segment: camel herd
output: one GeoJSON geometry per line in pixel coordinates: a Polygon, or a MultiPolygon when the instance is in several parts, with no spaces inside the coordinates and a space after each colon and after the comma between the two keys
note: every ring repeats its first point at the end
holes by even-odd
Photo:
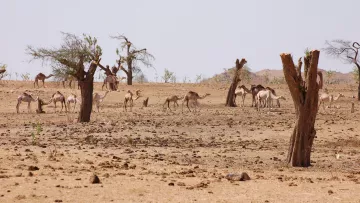
{"type": "MultiPolygon", "coordinates": [[[[237,96],[241,97],[241,106],[245,107],[245,99],[247,94],[251,94],[252,98],[252,102],[251,107],[255,107],[259,111],[261,107],[265,108],[268,107],[269,109],[275,107],[273,103],[276,102],[276,107],[280,107],[280,100],[286,100],[284,96],[277,95],[274,89],[269,87],[265,87],[259,84],[260,85],[251,85],[250,90],[243,85],[237,87],[234,96],[234,103],[236,103],[237,96]]],[[[195,113],[199,107],[198,99],[203,99],[211,94],[206,93],[202,96],[193,91],[189,91],[183,96],[172,95],[166,98],[163,107],[172,111],[170,107],[170,103],[173,103],[174,108],[179,107],[178,101],[182,99],[182,112],[183,112],[184,103],[190,112],[192,112],[188,104],[192,103],[194,108],[195,113]]],[[[73,105],[73,111],[75,111],[76,105],[81,103],[76,94],[71,93],[67,98],[60,92],[56,91],[52,96],[48,102],[44,102],[45,105],[53,102],[55,111],[56,113],[57,103],[60,102],[61,106],[60,112],[62,112],[65,106],[65,113],[72,108],[69,106],[73,105]]],[[[123,108],[125,112],[129,106],[131,112],[132,110],[134,100],[140,99],[140,90],[136,90],[134,99],[134,94],[129,89],[124,96],[123,108]]],[[[17,97],[16,113],[19,113],[19,107],[22,102],[28,103],[28,112],[31,112],[30,103],[39,100],[39,97],[33,98],[32,94],[28,92],[25,92],[17,97]]],[[[332,103],[345,96],[340,93],[336,96],[330,95],[326,89],[319,97],[319,108],[322,103],[324,110],[325,108],[325,102],[329,102],[329,108],[331,108],[332,103]]],[[[93,104],[95,105],[97,112],[100,112],[100,105],[110,91],[108,89],[104,94],[94,93],[93,98],[93,104]]],[[[39,87],[38,80],[42,81],[44,87],[44,80],[53,76],[52,74],[47,76],[41,73],[39,73],[35,78],[34,87],[39,87]]],[[[118,80],[116,78],[108,76],[104,80],[102,87],[107,87],[107,83],[114,84],[116,85],[118,80]]],[[[147,97],[143,102],[143,107],[147,105],[149,98],[147,97]]],[[[68,80],[72,81],[72,79],[67,78],[63,83],[68,80]]]]}

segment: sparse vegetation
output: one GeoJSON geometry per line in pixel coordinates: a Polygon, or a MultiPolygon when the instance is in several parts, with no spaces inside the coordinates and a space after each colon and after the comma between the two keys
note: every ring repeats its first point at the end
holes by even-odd
{"type": "Polygon", "coordinates": [[[171,79],[173,76],[175,74],[167,69],[164,70],[164,76],[163,74],[162,78],[165,83],[168,83],[171,79]]]}
{"type": "Polygon", "coordinates": [[[40,134],[43,130],[41,123],[37,122],[38,123],[33,123],[32,126],[34,130],[31,134],[32,138],[32,145],[37,145],[38,143],[38,139],[40,135],[40,134]]]}
{"type": "Polygon", "coordinates": [[[25,74],[21,74],[21,77],[23,81],[29,81],[30,79],[30,73],[23,73],[25,74]]]}

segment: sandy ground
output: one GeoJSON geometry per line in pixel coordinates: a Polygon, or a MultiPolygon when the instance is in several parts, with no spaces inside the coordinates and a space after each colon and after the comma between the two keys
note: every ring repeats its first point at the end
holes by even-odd
{"type": "MultiPolygon", "coordinates": [[[[308,168],[291,168],[285,163],[290,135],[294,126],[294,111],[292,101],[286,86],[272,85],[280,95],[284,95],[288,99],[282,102],[282,107],[270,112],[264,109],[259,112],[250,107],[252,98],[246,97],[245,107],[227,108],[223,106],[228,86],[215,85],[175,84],[136,84],[132,87],[122,85],[119,92],[110,92],[102,104],[100,113],[92,113],[92,122],[84,124],[75,123],[79,106],[74,113],[54,112],[54,104],[45,107],[46,114],[35,114],[36,103],[32,103],[32,113],[28,113],[26,103],[21,104],[21,114],[16,114],[16,98],[26,89],[46,100],[58,89],[67,96],[72,92],[80,94],[78,90],[58,88],[56,83],[48,83],[46,88],[33,89],[31,82],[6,82],[2,81],[0,85],[0,202],[195,202],[360,202],[360,149],[359,102],[355,104],[356,112],[350,114],[351,96],[356,94],[356,87],[347,85],[326,87],[334,94],[341,92],[347,97],[341,99],[334,105],[340,108],[320,109],[316,123],[317,137],[314,142],[312,157],[313,166],[308,168]],[[162,106],[165,97],[174,94],[181,96],[190,90],[196,91],[200,94],[210,93],[212,95],[200,101],[201,107],[200,113],[181,113],[181,106],[172,112],[163,110],[162,106]],[[144,97],[149,97],[149,107],[141,109],[143,97],[136,101],[132,112],[124,112],[121,106],[127,89],[142,89],[144,97]],[[246,172],[252,178],[248,181],[229,181],[224,177],[228,174],[246,172]],[[100,178],[101,184],[90,184],[90,177],[95,173],[100,178]],[[38,136],[31,123],[40,123],[43,130],[38,136]]],[[[101,84],[97,83],[94,92],[101,92],[101,84]]]]}

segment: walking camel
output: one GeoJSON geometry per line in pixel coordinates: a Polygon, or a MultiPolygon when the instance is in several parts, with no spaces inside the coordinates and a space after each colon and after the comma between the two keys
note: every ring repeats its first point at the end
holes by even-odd
{"type": "Polygon", "coordinates": [[[189,101],[194,101],[194,112],[196,112],[196,107],[199,105],[197,101],[199,99],[203,99],[211,94],[207,93],[205,95],[201,96],[199,96],[199,94],[195,92],[191,91],[189,91],[184,97],[182,104],[182,111],[183,113],[183,108],[185,101],[186,103],[186,105],[190,112],[191,112],[190,108],[189,107],[189,101]]]}
{"type": "Polygon", "coordinates": [[[323,104],[323,108],[325,111],[325,101],[329,101],[329,108],[331,108],[331,104],[339,99],[340,98],[345,96],[341,93],[337,93],[339,94],[335,97],[332,95],[330,95],[327,91],[323,93],[319,96],[319,108],[321,104],[323,104]]]}
{"type": "Polygon", "coordinates": [[[57,105],[56,107],[57,102],[60,102],[61,104],[61,111],[60,111],[61,113],[65,105],[65,112],[67,112],[67,109],[65,97],[60,91],[56,91],[52,96],[52,98],[51,99],[54,104],[55,111],[56,113],[56,109],[57,105]]]}
{"type": "Polygon", "coordinates": [[[43,85],[44,89],[45,88],[45,84],[44,83],[45,79],[47,79],[55,75],[51,74],[47,76],[42,73],[40,73],[36,75],[34,83],[34,87],[35,89],[35,85],[39,88],[38,82],[39,80],[42,81],[43,85]]]}
{"type": "Polygon", "coordinates": [[[104,95],[101,95],[97,93],[94,94],[93,99],[93,103],[94,103],[96,107],[98,112],[99,112],[100,105],[103,101],[109,92],[110,91],[106,91],[104,95]]]}
{"type": "Polygon", "coordinates": [[[23,102],[27,102],[28,104],[28,113],[32,112],[31,111],[31,105],[30,107],[31,102],[34,102],[38,100],[38,96],[35,100],[30,93],[28,93],[24,92],[24,93],[21,94],[23,95],[19,95],[17,99],[18,101],[16,107],[17,113],[19,113],[19,108],[21,103],[23,102]]]}
{"type": "MultiPolygon", "coordinates": [[[[236,97],[239,96],[243,97],[242,98],[242,106],[244,106],[244,103],[246,95],[247,94],[252,92],[243,85],[242,85],[238,87],[237,87],[235,91],[234,99],[236,102],[236,97]]],[[[234,103],[236,103],[235,101],[234,103]]]]}
{"type": "MultiPolygon", "coordinates": [[[[271,87],[267,87],[264,89],[270,90],[273,95],[277,96],[277,95],[274,89],[270,88],[271,87]]],[[[277,107],[281,108],[280,107],[280,101],[279,100],[275,100],[277,101],[277,107]]],[[[273,107],[272,101],[271,103],[271,107],[273,107]]]]}
{"type": "Polygon", "coordinates": [[[182,99],[185,97],[183,96],[184,97],[179,97],[175,95],[169,97],[167,97],[164,104],[163,103],[163,108],[167,103],[167,108],[170,109],[171,112],[170,103],[173,102],[174,106],[175,109],[175,104],[178,108],[179,104],[178,105],[177,101],[182,99]]]}

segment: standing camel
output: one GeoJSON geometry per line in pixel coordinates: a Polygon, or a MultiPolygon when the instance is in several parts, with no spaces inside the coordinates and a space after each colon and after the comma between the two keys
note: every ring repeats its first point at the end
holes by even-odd
{"type": "Polygon", "coordinates": [[[28,104],[28,111],[30,114],[31,110],[31,105],[30,107],[31,102],[34,102],[38,100],[38,96],[36,99],[33,98],[31,94],[24,92],[23,94],[18,96],[17,101],[18,101],[16,107],[17,113],[19,113],[19,109],[21,102],[27,102],[28,104]]]}
{"type": "Polygon", "coordinates": [[[130,111],[132,111],[133,103],[133,93],[129,90],[128,90],[124,97],[124,103],[123,105],[124,111],[127,111],[127,104],[129,101],[130,111]]]}
{"type": "Polygon", "coordinates": [[[101,95],[97,93],[94,94],[93,101],[93,105],[94,103],[96,107],[98,112],[99,112],[100,105],[103,101],[109,92],[110,91],[106,91],[104,95],[101,95]]]}
{"type": "Polygon", "coordinates": [[[188,104],[189,104],[189,101],[194,101],[194,112],[196,112],[196,108],[198,105],[198,104],[197,100],[199,99],[203,99],[211,94],[207,93],[205,95],[201,96],[199,96],[199,94],[195,92],[191,91],[189,91],[184,97],[182,104],[182,111],[183,113],[183,108],[185,101],[186,103],[186,105],[190,112],[191,112],[191,111],[188,104]]]}
{"type": "Polygon", "coordinates": [[[235,100],[236,102],[236,97],[239,96],[243,97],[242,98],[242,106],[244,106],[245,97],[247,93],[251,93],[252,92],[243,85],[240,86],[235,90],[234,101],[235,99],[234,103],[236,103],[235,100]]]}
{"type": "Polygon", "coordinates": [[[65,112],[67,112],[67,109],[65,97],[61,92],[57,91],[53,94],[51,99],[54,104],[55,111],[56,113],[56,106],[57,102],[60,102],[61,104],[61,111],[60,111],[61,113],[65,105],[65,112]]]}
{"type": "Polygon", "coordinates": [[[252,95],[252,103],[251,107],[255,106],[256,108],[256,102],[255,98],[259,91],[265,89],[262,85],[251,85],[251,88],[250,88],[252,95]]]}
{"type": "Polygon", "coordinates": [[[71,103],[75,103],[74,104],[73,112],[75,112],[75,108],[77,103],[81,104],[80,103],[82,102],[77,98],[77,95],[72,93],[67,99],[67,103],[69,111],[69,113],[71,108],[70,105],[71,103]]]}
{"type": "Polygon", "coordinates": [[[277,96],[272,93],[271,90],[265,89],[264,90],[260,90],[256,96],[256,103],[257,109],[259,112],[261,104],[260,103],[261,101],[265,101],[265,106],[268,105],[266,106],[270,109],[272,101],[273,100],[277,100],[281,99],[286,100],[283,96],[277,96]]]}
{"type": "Polygon", "coordinates": [[[39,89],[38,81],[40,81],[38,80],[42,81],[44,89],[45,87],[44,83],[45,79],[47,79],[55,75],[51,74],[47,76],[46,76],[42,73],[40,73],[36,75],[34,83],[34,89],[36,84],[39,89]]]}
{"type": "Polygon", "coordinates": [[[177,101],[182,99],[185,97],[179,97],[175,95],[169,97],[167,97],[164,104],[163,103],[163,108],[167,103],[167,108],[170,109],[171,112],[170,103],[173,102],[174,106],[175,109],[175,104],[178,108],[179,104],[178,105],[177,101]]]}
{"type": "MultiPolygon", "coordinates": [[[[277,96],[277,95],[274,89],[270,88],[271,87],[267,87],[264,89],[270,90],[273,95],[277,96]]],[[[281,101],[277,100],[277,107],[281,108],[280,107],[280,102],[281,101]]],[[[271,101],[271,103],[271,108],[273,105],[271,101]]]]}

